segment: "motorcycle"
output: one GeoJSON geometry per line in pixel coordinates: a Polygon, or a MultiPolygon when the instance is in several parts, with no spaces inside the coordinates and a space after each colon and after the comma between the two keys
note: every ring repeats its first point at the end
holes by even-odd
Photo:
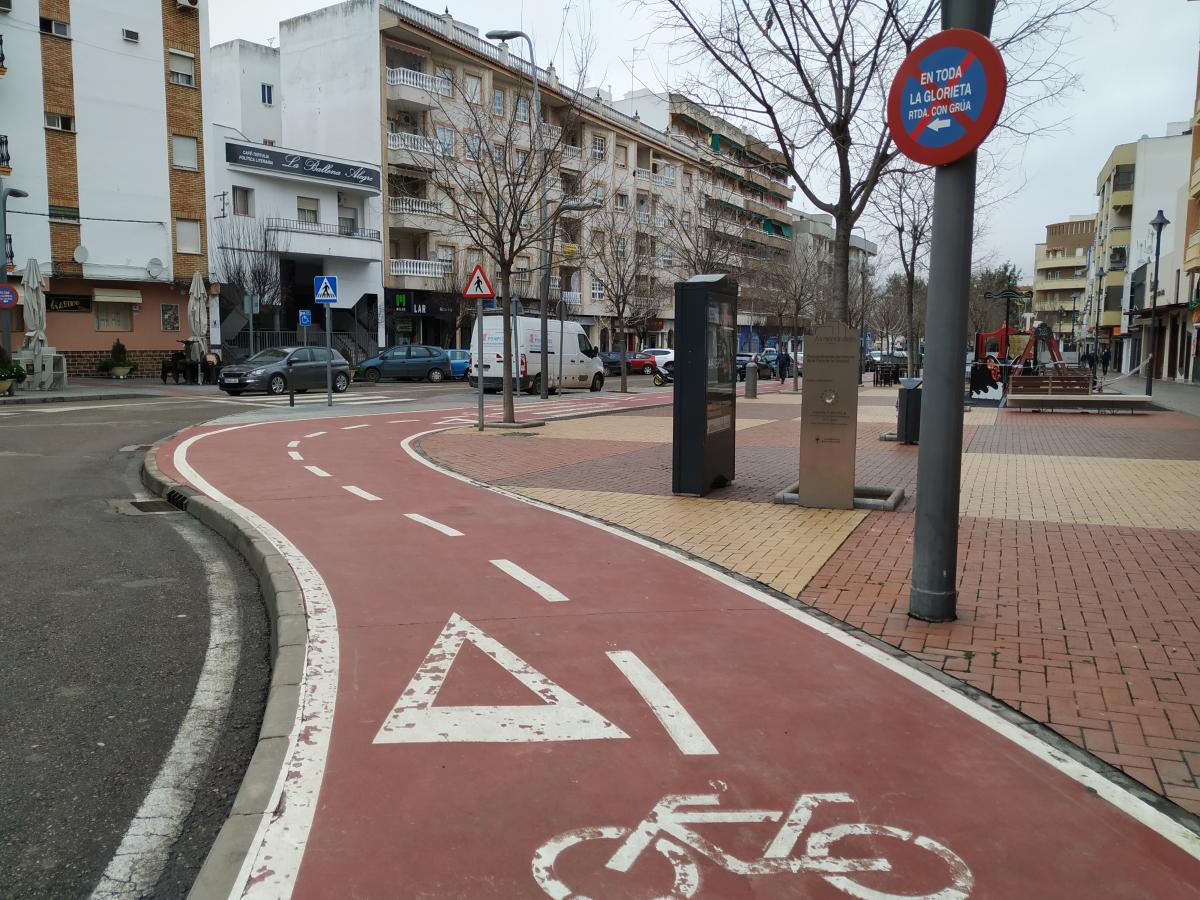
{"type": "Polygon", "coordinates": [[[655,365],[652,375],[653,384],[656,386],[663,386],[667,384],[673,384],[673,373],[659,366],[655,365]]]}

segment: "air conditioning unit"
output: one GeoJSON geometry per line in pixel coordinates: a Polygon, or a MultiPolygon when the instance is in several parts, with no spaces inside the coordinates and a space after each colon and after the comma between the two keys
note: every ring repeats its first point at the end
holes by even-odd
{"type": "MultiPolygon", "coordinates": [[[[138,32],[134,30],[126,28],[122,28],[122,36],[124,40],[133,43],[138,43],[140,40],[140,36],[138,32]]],[[[4,0],[0,0],[1,3],[4,0]]]]}
{"type": "Polygon", "coordinates": [[[176,0],[178,8],[187,9],[199,9],[200,0],[176,0]]]}

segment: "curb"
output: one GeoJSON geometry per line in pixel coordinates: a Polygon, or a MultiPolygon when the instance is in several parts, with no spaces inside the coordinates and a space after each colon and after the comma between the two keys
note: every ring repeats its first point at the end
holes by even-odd
{"type": "Polygon", "coordinates": [[[127,399],[143,399],[159,397],[163,395],[130,391],[123,392],[90,394],[82,396],[49,396],[45,395],[0,397],[0,406],[17,405],[26,405],[52,403],[68,403],[127,399]]]}
{"type": "Polygon", "coordinates": [[[182,430],[155,443],[144,455],[141,479],[145,488],[186,512],[220,536],[245,559],[260,585],[271,623],[271,680],[258,741],[229,813],[209,851],[188,896],[189,900],[227,900],[263,821],[270,813],[269,805],[282,768],[298,713],[308,632],[301,588],[289,564],[270,542],[241,517],[192,488],[173,481],[158,468],[156,456],[159,447],[177,437],[182,430]]]}

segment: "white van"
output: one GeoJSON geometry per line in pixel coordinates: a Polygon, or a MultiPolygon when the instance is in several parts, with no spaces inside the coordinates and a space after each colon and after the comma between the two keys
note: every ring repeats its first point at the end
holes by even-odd
{"type": "MultiPolygon", "coordinates": [[[[552,319],[549,323],[548,345],[549,385],[552,391],[560,388],[588,388],[593,391],[600,391],[604,383],[604,369],[597,350],[591,345],[581,325],[570,321],[562,322],[552,319]],[[560,359],[562,384],[559,385],[560,359]],[[560,326],[562,352],[560,357],[560,326]]],[[[528,392],[538,391],[541,359],[540,320],[537,316],[520,315],[513,318],[513,389],[528,392]]],[[[482,369],[484,390],[498,390],[502,388],[503,358],[503,317],[499,314],[485,314],[483,318],[483,340],[482,369]]],[[[468,370],[468,381],[472,388],[477,386],[479,351],[479,330],[472,328],[471,360],[468,370]]]]}

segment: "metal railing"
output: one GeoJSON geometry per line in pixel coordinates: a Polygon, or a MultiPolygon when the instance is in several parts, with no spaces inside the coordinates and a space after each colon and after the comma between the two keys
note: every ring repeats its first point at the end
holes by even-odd
{"type": "Polygon", "coordinates": [[[388,150],[407,150],[432,155],[447,155],[447,150],[438,140],[418,134],[406,132],[387,132],[387,138],[388,150]]]}
{"type": "Polygon", "coordinates": [[[396,277],[409,276],[435,278],[441,278],[451,273],[452,262],[439,260],[399,259],[390,259],[389,264],[389,271],[391,276],[396,277]]]}
{"type": "Polygon", "coordinates": [[[578,291],[563,291],[561,294],[561,299],[568,307],[568,312],[571,312],[570,307],[577,307],[581,305],[581,293],[578,291]]]}
{"type": "Polygon", "coordinates": [[[650,220],[650,214],[646,212],[637,211],[639,212],[635,212],[635,219],[638,224],[648,224],[650,220]]]}
{"type": "Polygon", "coordinates": [[[651,173],[649,169],[635,168],[632,173],[635,181],[649,182],[651,178],[651,173]]]}
{"type": "Polygon", "coordinates": [[[9,168],[11,165],[11,158],[9,148],[9,140],[7,135],[0,134],[0,168],[9,168]]]}
{"type": "Polygon", "coordinates": [[[401,197],[394,197],[389,199],[389,212],[395,214],[418,214],[439,215],[444,211],[438,202],[421,198],[401,197]]]}
{"type": "Polygon", "coordinates": [[[582,155],[582,148],[573,145],[565,144],[560,147],[564,159],[581,159],[582,155]]]}
{"type": "Polygon", "coordinates": [[[675,176],[672,174],[652,174],[652,183],[656,185],[669,186],[674,186],[676,182],[675,176]]]}
{"type": "Polygon", "coordinates": [[[372,229],[354,228],[343,225],[277,218],[266,218],[265,223],[266,230],[276,230],[364,239],[377,241],[381,239],[380,231],[372,229]]]}
{"type": "Polygon", "coordinates": [[[404,68],[388,68],[386,76],[388,85],[398,85],[409,86],[445,96],[451,96],[452,86],[450,80],[442,76],[431,75],[420,71],[404,68]]]}
{"type": "Polygon", "coordinates": [[[672,224],[671,220],[669,217],[662,215],[655,215],[653,218],[653,223],[656,227],[665,228],[672,224]]]}

